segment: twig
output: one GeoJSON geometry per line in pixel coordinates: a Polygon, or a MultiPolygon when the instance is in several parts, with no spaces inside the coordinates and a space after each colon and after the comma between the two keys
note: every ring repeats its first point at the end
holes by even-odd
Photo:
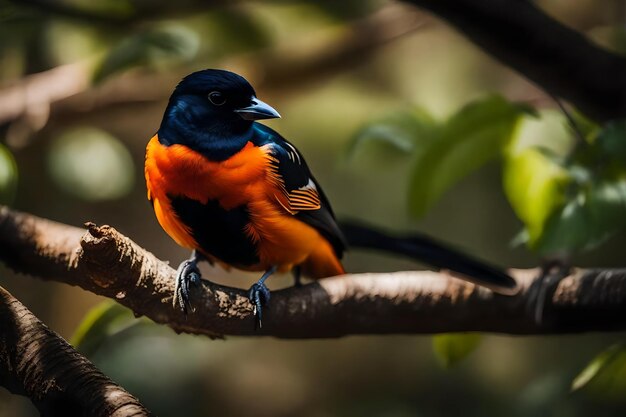
{"type": "Polygon", "coordinates": [[[576,138],[577,145],[578,147],[584,145],[586,141],[583,134],[578,125],[569,111],[558,97],[552,97],[557,104],[562,113],[564,114],[576,138]]]}

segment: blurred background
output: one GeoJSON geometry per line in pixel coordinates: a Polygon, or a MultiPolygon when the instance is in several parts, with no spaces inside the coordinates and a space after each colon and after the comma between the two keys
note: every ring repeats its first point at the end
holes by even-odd
{"type": "MultiPolygon", "coordinates": [[[[0,1],[0,201],[16,209],[77,226],[87,221],[111,225],[174,266],[188,255],[161,230],[146,199],[143,171],[144,146],[157,130],[170,92],[183,75],[204,68],[224,68],[244,75],[256,88],[258,97],[275,107],[283,118],[267,123],[299,147],[328,195],[339,218],[361,219],[393,230],[425,232],[481,258],[506,267],[535,267],[544,254],[563,247],[540,239],[548,220],[531,218],[517,200],[509,150],[540,143],[555,153],[568,151],[574,137],[555,101],[511,70],[500,65],[435,16],[408,6],[383,0],[233,2],[114,0],[0,1]],[[446,158],[427,147],[439,138],[463,139],[485,128],[483,145],[463,150],[445,166],[421,163],[446,158]],[[490,133],[493,113],[505,115],[493,122],[498,135],[490,133]],[[479,122],[460,123],[473,111],[479,122]],[[428,183],[442,175],[445,187],[428,183]],[[468,167],[456,173],[453,166],[468,167]]],[[[467,357],[450,367],[435,353],[429,336],[385,336],[349,337],[336,340],[285,341],[268,338],[228,338],[224,341],[177,334],[167,328],[131,319],[112,325],[84,352],[107,374],[160,416],[446,416],[467,415],[552,416],[625,415],[626,390],[570,390],[572,381],[596,354],[625,337],[619,334],[527,337],[484,335],[467,357]]],[[[0,282],[51,328],[70,340],[86,314],[104,299],[77,288],[17,275],[0,264],[0,282]]],[[[615,0],[544,0],[536,2],[548,14],[616,53],[626,53],[626,2],[615,0]]],[[[626,235],[619,230],[600,230],[602,245],[583,249],[574,244],[577,266],[622,267],[626,235]]],[[[350,272],[419,269],[425,266],[394,258],[356,251],[348,253],[345,264],[350,272]]],[[[36,416],[29,400],[1,390],[0,416],[36,416]]],[[[257,275],[203,268],[205,278],[248,289],[257,275]]],[[[291,285],[290,276],[271,280],[271,289],[291,285]]],[[[548,204],[550,214],[563,203],[559,200],[548,204]]]]}

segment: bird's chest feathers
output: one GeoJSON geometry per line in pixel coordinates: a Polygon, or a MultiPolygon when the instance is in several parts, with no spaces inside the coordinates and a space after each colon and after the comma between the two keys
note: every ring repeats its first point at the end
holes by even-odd
{"type": "Polygon", "coordinates": [[[151,183],[150,188],[163,192],[167,196],[182,196],[205,204],[211,200],[218,200],[221,206],[227,209],[248,204],[252,200],[257,199],[268,192],[271,187],[271,181],[267,182],[271,158],[266,148],[256,146],[249,141],[238,153],[223,161],[211,161],[201,154],[185,146],[176,144],[168,146],[161,145],[155,136],[148,145],[146,161],[146,175],[151,183]]]}

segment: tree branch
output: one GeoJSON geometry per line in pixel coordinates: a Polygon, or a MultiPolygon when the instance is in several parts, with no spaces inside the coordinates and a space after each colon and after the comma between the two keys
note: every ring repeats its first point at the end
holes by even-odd
{"type": "MultiPolygon", "coordinates": [[[[302,42],[294,41],[285,46],[229,58],[213,64],[217,67],[233,68],[248,68],[260,78],[254,83],[257,90],[278,89],[282,91],[295,87],[302,88],[304,84],[322,80],[336,71],[349,67],[365,60],[385,45],[424,27],[427,20],[422,13],[402,5],[387,6],[368,16],[348,24],[345,33],[333,37],[316,48],[302,47],[302,42]]],[[[78,112],[93,111],[120,104],[164,100],[168,98],[177,82],[188,73],[187,67],[181,72],[127,74],[110,80],[103,85],[95,88],[91,85],[91,67],[87,61],[62,66],[25,77],[18,82],[0,89],[0,125],[22,118],[32,119],[31,115],[42,113],[46,116],[35,119],[40,123],[31,130],[39,130],[47,121],[48,115],[55,117],[69,114],[73,118],[78,112]]]]}
{"type": "Polygon", "coordinates": [[[446,20],[488,53],[536,83],[547,92],[570,102],[587,115],[602,121],[626,117],[626,58],[609,52],[594,44],[581,34],[563,25],[541,11],[533,2],[524,0],[403,0],[409,3],[428,9],[446,20]]]}
{"type": "Polygon", "coordinates": [[[89,67],[86,62],[63,65],[40,73],[30,75],[17,82],[5,87],[0,90],[0,124],[34,113],[43,113],[45,117],[44,124],[50,111],[50,105],[86,90],[90,85],[89,67]]]}
{"type": "Polygon", "coordinates": [[[28,396],[43,416],[110,417],[138,417],[151,415],[135,398],[104,375],[90,362],[72,348],[69,344],[40,321],[4,288],[0,287],[0,384],[14,393],[28,396]]]}
{"type": "Polygon", "coordinates": [[[514,296],[497,295],[491,291],[457,279],[444,272],[406,272],[375,274],[356,274],[324,279],[302,287],[274,291],[263,328],[255,332],[252,310],[245,291],[205,282],[191,294],[196,311],[186,318],[172,306],[175,270],[109,226],[88,225],[88,231],[3,208],[0,212],[0,259],[16,271],[66,283],[115,299],[139,315],[145,315],[158,323],[167,324],[176,331],[203,334],[215,337],[223,335],[270,335],[283,338],[325,338],[356,334],[425,333],[481,331],[515,334],[531,334],[626,330],[626,270],[577,270],[550,287],[549,280],[537,280],[538,270],[511,270],[520,285],[520,291],[514,296]],[[538,323],[533,317],[539,305],[543,308],[543,319],[538,323]]]}
{"type": "MultiPolygon", "coordinates": [[[[595,45],[579,33],[564,26],[541,11],[532,2],[517,0],[403,0],[432,11],[451,23],[485,51],[533,81],[550,94],[566,99],[586,114],[601,121],[626,117],[626,58],[611,53],[595,45]]],[[[90,89],[88,67],[82,64],[72,64],[28,77],[16,84],[0,90],[0,123],[7,123],[35,110],[44,115],[35,119],[45,124],[49,112],[54,115],[99,109],[109,105],[166,99],[171,92],[172,87],[184,74],[126,76],[110,81],[104,88],[90,89]],[[37,95],[28,94],[33,86],[37,86],[37,95]]],[[[262,76],[256,84],[259,89],[278,88],[284,90],[296,84],[301,89],[303,81],[319,80],[331,72],[364,59],[380,47],[395,39],[413,32],[422,26],[424,18],[401,7],[388,6],[369,17],[352,24],[345,37],[309,54],[300,54],[293,51],[309,50],[296,45],[288,51],[264,52],[236,59],[240,66],[251,68],[262,76]]],[[[53,4],[46,0],[32,0],[33,4],[53,4]]],[[[231,60],[217,66],[229,66],[231,60]]]]}

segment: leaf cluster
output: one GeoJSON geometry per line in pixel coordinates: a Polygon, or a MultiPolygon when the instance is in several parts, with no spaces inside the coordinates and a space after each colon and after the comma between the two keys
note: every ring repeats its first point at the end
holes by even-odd
{"type": "Polygon", "coordinates": [[[422,109],[412,109],[386,117],[362,128],[352,140],[349,151],[352,156],[366,143],[374,143],[409,157],[412,168],[409,190],[409,212],[416,218],[423,217],[449,189],[471,173],[492,161],[499,161],[502,166],[503,190],[514,212],[524,224],[524,228],[514,241],[525,243],[532,249],[545,254],[593,249],[626,225],[626,121],[617,121],[600,127],[581,116],[576,117],[576,131],[567,133],[566,146],[550,146],[553,137],[528,138],[528,133],[536,133],[532,128],[526,129],[527,125],[541,123],[545,117],[526,105],[510,102],[499,96],[490,96],[468,104],[444,121],[437,121],[422,109]]]}

